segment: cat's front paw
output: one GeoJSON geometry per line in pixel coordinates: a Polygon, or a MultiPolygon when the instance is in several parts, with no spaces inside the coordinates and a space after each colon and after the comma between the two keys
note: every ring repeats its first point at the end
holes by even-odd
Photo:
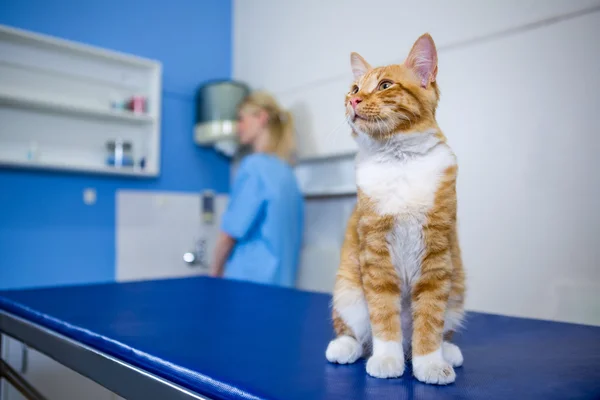
{"type": "Polygon", "coordinates": [[[403,375],[405,367],[405,362],[403,357],[401,357],[390,355],[374,355],[368,359],[366,366],[367,373],[372,376],[378,378],[396,378],[403,375]]]}
{"type": "Polygon", "coordinates": [[[326,357],[329,362],[343,364],[353,363],[362,356],[362,346],[357,340],[349,336],[340,336],[330,342],[326,350],[326,357]]]}
{"type": "Polygon", "coordinates": [[[442,348],[443,358],[454,367],[458,367],[462,366],[464,359],[461,351],[459,347],[453,343],[447,342],[443,342],[442,348]]]}
{"type": "Polygon", "coordinates": [[[413,364],[413,374],[419,381],[430,384],[446,385],[455,381],[456,375],[452,365],[442,357],[442,351],[440,349],[428,355],[413,357],[412,366],[413,364]]]}

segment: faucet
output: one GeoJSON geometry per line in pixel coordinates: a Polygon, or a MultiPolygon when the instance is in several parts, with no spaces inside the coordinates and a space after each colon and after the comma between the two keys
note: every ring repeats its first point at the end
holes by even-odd
{"type": "Polygon", "coordinates": [[[195,244],[195,248],[193,251],[187,252],[183,255],[183,259],[190,267],[194,267],[199,266],[205,269],[209,267],[206,258],[206,239],[198,239],[195,244]]]}

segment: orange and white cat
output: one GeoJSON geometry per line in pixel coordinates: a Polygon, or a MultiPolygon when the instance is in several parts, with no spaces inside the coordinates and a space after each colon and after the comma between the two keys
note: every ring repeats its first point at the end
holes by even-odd
{"type": "Polygon", "coordinates": [[[330,362],[343,364],[352,363],[364,355],[369,355],[366,365],[368,375],[380,378],[391,378],[403,375],[405,367],[405,355],[412,360],[413,374],[420,381],[433,384],[448,384],[456,379],[454,368],[463,364],[463,357],[459,347],[450,342],[453,333],[460,324],[464,313],[465,278],[457,233],[457,199],[456,195],[457,161],[436,121],[435,115],[440,92],[436,82],[437,54],[431,35],[425,34],[416,41],[403,64],[372,68],[359,54],[351,53],[351,64],[355,79],[345,100],[347,117],[359,149],[356,160],[357,204],[348,222],[333,297],[333,321],[337,337],[329,343],[325,355],[330,362]]]}

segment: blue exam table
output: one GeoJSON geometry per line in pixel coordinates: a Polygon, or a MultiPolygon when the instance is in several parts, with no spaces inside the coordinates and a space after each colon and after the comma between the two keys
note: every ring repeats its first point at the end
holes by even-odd
{"type": "Polygon", "coordinates": [[[328,364],[323,353],[332,335],[329,306],[330,296],[212,278],[193,278],[155,281],[0,292],[0,331],[33,347],[127,399],[344,399],[600,399],[600,328],[587,326],[475,313],[468,314],[466,329],[454,337],[464,352],[465,365],[458,370],[455,384],[443,387],[424,385],[414,379],[410,367],[401,379],[379,380],[366,375],[363,361],[349,367],[328,364]]]}

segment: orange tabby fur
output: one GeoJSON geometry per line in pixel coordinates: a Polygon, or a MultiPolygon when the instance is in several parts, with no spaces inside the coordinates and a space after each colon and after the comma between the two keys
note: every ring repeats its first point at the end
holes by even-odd
{"type": "Polygon", "coordinates": [[[456,226],[457,203],[456,192],[457,167],[455,159],[435,118],[439,90],[435,81],[437,70],[437,54],[431,37],[425,34],[416,41],[404,64],[373,68],[354,52],[351,59],[356,80],[346,97],[347,116],[359,145],[357,160],[358,197],[356,206],[348,222],[333,296],[333,323],[337,336],[327,348],[327,357],[331,362],[352,363],[371,347],[373,352],[367,363],[367,373],[383,378],[402,376],[404,369],[404,352],[411,350],[414,374],[422,382],[444,384],[454,381],[455,374],[452,366],[462,365],[462,355],[456,346],[448,342],[462,319],[465,288],[465,279],[456,226]],[[407,337],[403,347],[403,331],[410,330],[412,324],[412,341],[407,337]],[[409,319],[406,326],[401,314],[407,306],[409,319]]]}

